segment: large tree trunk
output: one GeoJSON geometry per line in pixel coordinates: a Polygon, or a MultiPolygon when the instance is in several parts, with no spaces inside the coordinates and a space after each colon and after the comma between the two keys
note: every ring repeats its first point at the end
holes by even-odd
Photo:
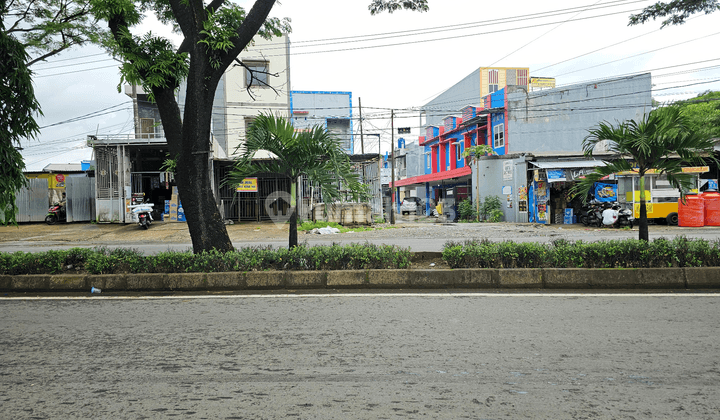
{"type": "Polygon", "coordinates": [[[217,84],[209,75],[210,71],[205,55],[196,50],[191,56],[185,104],[183,127],[176,176],[178,188],[193,245],[193,251],[197,253],[214,249],[223,252],[232,251],[234,248],[216,204],[211,181],[212,173],[210,163],[212,156],[210,134],[211,117],[214,94],[217,84]]]}

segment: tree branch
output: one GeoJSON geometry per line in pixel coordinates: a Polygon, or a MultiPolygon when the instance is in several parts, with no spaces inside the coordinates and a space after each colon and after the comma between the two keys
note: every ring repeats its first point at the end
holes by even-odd
{"type": "Polygon", "coordinates": [[[243,22],[243,24],[238,28],[237,37],[231,39],[235,47],[225,52],[221,55],[221,71],[222,73],[245,48],[262,26],[275,3],[275,0],[257,0],[243,22]]]}
{"type": "Polygon", "coordinates": [[[8,31],[8,32],[12,32],[20,23],[20,22],[25,20],[30,12],[30,10],[35,2],[35,0],[33,0],[29,2],[27,7],[24,12],[23,12],[18,16],[22,16],[17,20],[15,22],[8,31]]]}
{"type": "Polygon", "coordinates": [[[169,0],[169,3],[178,24],[184,36],[184,39],[181,45],[186,45],[187,52],[192,50],[197,42],[197,37],[202,27],[202,22],[206,16],[200,17],[199,8],[202,8],[202,0],[169,0]]]}
{"type": "Polygon", "coordinates": [[[27,63],[28,68],[29,67],[39,61],[42,61],[49,57],[59,53],[71,47],[72,45],[73,44],[68,44],[61,47],[55,49],[41,56],[31,60],[27,63]]]}
{"type": "Polygon", "coordinates": [[[255,78],[255,73],[266,74],[275,77],[279,77],[279,74],[262,71],[257,71],[250,68],[237,58],[237,57],[233,60],[239,63],[233,66],[235,67],[240,66],[244,68],[250,72],[251,80],[247,83],[246,90],[248,94],[254,102],[255,98],[251,90],[252,82],[256,81],[273,90],[276,95],[279,95],[279,93],[274,87],[263,81],[259,79],[255,78]]]}
{"type": "MultiPolygon", "coordinates": [[[[180,46],[176,52],[178,54],[190,52],[191,43],[187,37],[183,39],[183,40],[180,46]]],[[[225,3],[226,0],[214,0],[205,8],[206,16],[207,18],[207,13],[211,10],[216,10],[225,3]]]]}

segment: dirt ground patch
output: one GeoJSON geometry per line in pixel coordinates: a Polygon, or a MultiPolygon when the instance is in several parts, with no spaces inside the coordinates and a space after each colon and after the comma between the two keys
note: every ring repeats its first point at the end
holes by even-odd
{"type": "MultiPolygon", "coordinates": [[[[192,242],[186,223],[174,223],[154,222],[149,229],[143,229],[135,224],[112,224],[72,223],[49,225],[42,223],[25,223],[18,226],[6,226],[0,227],[0,241],[4,242],[19,241],[52,241],[86,243],[123,243],[128,242],[139,243],[187,243],[192,242]]],[[[288,237],[288,225],[283,225],[279,227],[272,223],[237,223],[226,227],[232,241],[239,240],[257,241],[265,239],[282,239],[288,237]]]]}

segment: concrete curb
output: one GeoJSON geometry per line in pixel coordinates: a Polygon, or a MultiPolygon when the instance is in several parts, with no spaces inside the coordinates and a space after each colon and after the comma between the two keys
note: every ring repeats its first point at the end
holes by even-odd
{"type": "Polygon", "coordinates": [[[685,289],[720,288],[720,267],[703,268],[588,269],[436,269],[316,271],[272,271],[254,272],[93,275],[36,275],[0,276],[0,292],[66,292],[89,291],[92,286],[105,291],[149,291],[156,290],[179,291],[305,289],[355,289],[359,288],[376,289],[471,288],[478,289],[501,288],[564,289],[685,289]]]}

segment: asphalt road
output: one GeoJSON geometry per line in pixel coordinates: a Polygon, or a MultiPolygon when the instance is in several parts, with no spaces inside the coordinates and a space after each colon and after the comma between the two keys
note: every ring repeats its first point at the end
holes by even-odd
{"type": "Polygon", "coordinates": [[[405,295],[257,295],[234,297],[151,299],[102,299],[102,295],[83,300],[0,300],[0,419],[146,418],[269,419],[284,418],[317,419],[461,418],[484,419],[544,418],[549,419],[714,419],[720,417],[720,304],[718,295],[641,295],[455,294],[442,293],[405,295]]]}

